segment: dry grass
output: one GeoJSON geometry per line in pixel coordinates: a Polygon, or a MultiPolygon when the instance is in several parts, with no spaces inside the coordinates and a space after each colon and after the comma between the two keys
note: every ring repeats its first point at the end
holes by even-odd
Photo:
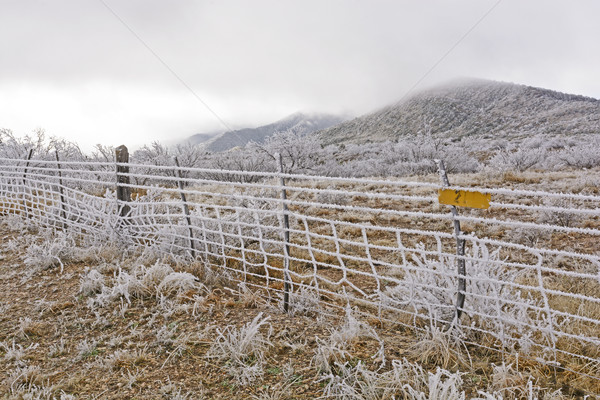
{"type": "MultiPolygon", "coordinates": [[[[310,237],[312,251],[292,246],[290,269],[293,285],[319,285],[321,292],[315,296],[297,291],[293,318],[275,312],[283,285],[283,260],[276,247],[266,248],[270,255],[264,256],[258,242],[249,241],[240,249],[239,241],[222,256],[207,256],[204,263],[188,264],[179,260],[141,265],[123,263],[124,257],[101,256],[82,258],[57,255],[65,271],[27,269],[5,272],[4,292],[13,294],[0,304],[20,298],[18,309],[8,311],[0,318],[0,357],[9,363],[0,369],[7,393],[16,393],[7,383],[34,388],[49,380],[52,393],[101,393],[91,386],[94,379],[104,382],[109,394],[115,394],[124,388],[133,396],[159,390],[159,383],[181,375],[188,390],[174,389],[170,393],[186,394],[193,385],[203,388],[202,396],[226,397],[237,390],[256,398],[276,397],[287,384],[268,369],[281,369],[291,359],[304,378],[301,385],[291,387],[300,399],[323,394],[318,381],[318,370],[338,374],[345,363],[368,365],[371,371],[378,367],[372,357],[379,349],[379,342],[366,336],[350,342],[329,340],[333,328],[314,324],[315,315],[336,312],[327,304],[343,309],[349,303],[369,315],[390,358],[406,357],[432,372],[436,367],[467,372],[471,380],[463,382],[465,392],[475,395],[477,390],[501,391],[514,380],[523,391],[504,392],[505,398],[529,396],[531,391],[520,377],[535,376],[537,386],[548,388],[547,398],[559,398],[556,389],[563,388],[562,394],[575,397],[584,392],[600,393],[598,381],[585,376],[599,374],[599,365],[564,353],[548,356],[541,347],[533,346],[528,356],[535,361],[514,362],[512,352],[496,353],[469,344],[474,343],[502,349],[496,336],[468,330],[456,339],[428,321],[428,315],[409,304],[386,311],[364,303],[378,299],[378,287],[383,291],[407,276],[405,269],[423,249],[435,252],[438,243],[426,235],[400,235],[405,252],[373,248],[366,254],[364,239],[372,246],[399,247],[398,237],[378,227],[389,227],[452,232],[451,222],[401,217],[383,213],[339,212],[331,209],[295,207],[291,211],[336,220],[333,224],[307,220],[310,237]],[[206,358],[212,345],[249,325],[261,312],[270,314],[273,331],[264,360],[250,354],[238,367],[256,368],[242,379],[234,373],[235,357],[206,358]],[[38,296],[49,305],[31,308],[25,294],[38,296]],[[261,392],[246,384],[252,380],[271,387],[261,392]],[[557,363],[552,369],[534,360],[538,356],[557,363]],[[290,326],[299,328],[303,338],[290,339],[290,326]],[[53,281],[59,292],[43,291],[42,287],[53,281]],[[285,343],[306,343],[299,353],[285,343]],[[241,287],[230,287],[229,279],[247,282],[241,287]],[[75,367],[81,372],[68,377],[63,371],[75,367]],[[208,379],[191,378],[187,373],[208,374],[208,379]],[[94,262],[110,258],[121,261],[99,265],[94,262]],[[168,335],[158,341],[157,336],[163,326],[168,335]],[[110,376],[99,378],[103,363],[110,376]],[[323,363],[313,359],[323,349],[323,363]],[[343,222],[363,224],[364,228],[347,225],[343,222]],[[374,271],[383,279],[365,276],[374,271]],[[177,363],[189,369],[178,373],[177,363]],[[192,332],[214,332],[200,337],[192,332]],[[22,369],[22,359],[33,369],[22,369]],[[135,343],[148,345],[143,351],[135,343]],[[492,370],[491,363],[502,366],[492,370]],[[65,332],[72,336],[64,341],[65,332]]],[[[463,223],[463,230],[485,237],[590,254],[599,252],[597,240],[578,234],[520,232],[491,225],[463,223]]],[[[509,176],[452,176],[452,182],[461,185],[503,185],[525,189],[543,189],[553,182],[557,192],[571,188],[584,193],[594,193],[595,188],[574,174],[531,172],[509,176]]],[[[559,273],[543,272],[541,279],[544,289],[595,297],[600,289],[597,280],[566,277],[559,273]]],[[[551,309],[587,318],[600,319],[598,303],[558,294],[546,295],[551,309]]],[[[541,266],[559,271],[594,274],[598,266],[566,257],[547,257],[541,266]]],[[[564,337],[550,343],[561,351],[599,358],[598,346],[564,337]]],[[[556,318],[552,322],[567,334],[597,336],[597,323],[556,318]]],[[[540,278],[535,271],[517,270],[515,282],[531,289],[519,291],[521,296],[543,301],[538,289],[540,278]]],[[[394,210],[412,209],[403,202],[355,197],[351,204],[394,210]]],[[[461,211],[469,215],[537,221],[539,216],[511,210],[505,212],[491,211],[461,211]]],[[[498,254],[502,260],[535,265],[536,257],[529,251],[503,250],[498,254]]],[[[292,220],[292,241],[297,246],[308,246],[304,220],[292,220]]],[[[598,216],[575,222],[579,226],[599,228],[598,216]]],[[[424,211],[447,212],[444,208],[429,204],[419,208],[424,211]]],[[[536,332],[530,338],[547,345],[548,337],[536,332]]],[[[393,191],[391,187],[373,185],[368,191],[393,191]]],[[[453,251],[453,239],[441,240],[442,247],[453,251]]],[[[476,316],[466,315],[463,324],[480,323],[476,316]]],[[[413,194],[430,195],[422,188],[408,191],[413,194]]],[[[24,241],[12,243],[15,255],[24,241]]],[[[16,255],[9,262],[21,262],[16,255]]],[[[437,176],[424,178],[435,182],[437,176]]],[[[359,190],[348,183],[346,188],[359,190]]]]}
{"type": "MultiPolygon", "coordinates": [[[[211,286],[206,281],[204,294],[193,296],[177,291],[164,291],[165,301],[152,295],[130,296],[131,303],[123,313],[119,308],[125,303],[115,297],[110,304],[91,313],[85,299],[102,295],[103,289],[82,290],[94,267],[86,271],[81,264],[67,262],[62,276],[50,270],[41,270],[24,282],[16,275],[0,283],[0,301],[4,303],[9,295],[15,306],[0,316],[0,359],[0,390],[8,398],[19,398],[42,393],[52,396],[119,398],[153,398],[158,392],[169,398],[283,398],[312,399],[334,390],[351,388],[367,398],[389,398],[406,394],[437,396],[446,383],[455,392],[475,397],[477,391],[490,389],[483,379],[478,383],[449,380],[450,372],[438,372],[437,367],[470,371],[470,376],[491,376],[493,371],[484,366],[471,369],[467,354],[462,347],[431,337],[415,337],[412,332],[401,333],[398,326],[383,327],[376,321],[370,324],[351,314],[341,319],[324,318],[321,324],[314,324],[314,314],[298,312],[293,316],[282,314],[268,302],[256,300],[258,293],[249,289],[211,286]],[[15,315],[27,315],[52,328],[39,335],[23,335],[29,328],[29,321],[14,325],[15,315]],[[316,362],[315,357],[323,348],[331,350],[325,361],[329,370],[316,362]],[[451,355],[448,359],[433,356],[435,351],[451,355]],[[170,306],[180,305],[171,310],[165,308],[168,301],[176,301],[170,306]],[[45,298],[44,304],[30,300],[45,298]],[[409,358],[399,363],[393,359],[409,358]],[[47,284],[38,287],[37,280],[47,284]],[[409,360],[420,362],[420,368],[409,360]],[[62,289],[53,293],[53,287],[62,289]],[[385,355],[380,352],[383,344],[385,355]]],[[[160,263],[158,267],[141,269],[138,278],[156,289],[173,272],[160,263]]],[[[92,278],[101,286],[112,287],[115,269],[103,267],[102,279],[92,278]]],[[[538,385],[551,387],[542,375],[538,385]]],[[[14,265],[0,264],[0,273],[14,265]]],[[[482,356],[470,349],[473,358],[482,356]]]]}

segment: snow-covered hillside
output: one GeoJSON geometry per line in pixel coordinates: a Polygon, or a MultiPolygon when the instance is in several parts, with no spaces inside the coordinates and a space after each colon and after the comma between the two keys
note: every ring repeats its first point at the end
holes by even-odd
{"type": "Polygon", "coordinates": [[[359,143],[390,140],[427,132],[437,136],[455,139],[467,136],[473,136],[495,138],[523,138],[539,134],[563,134],[567,135],[600,133],[600,100],[517,84],[484,80],[457,80],[449,84],[418,93],[404,100],[368,115],[363,116],[315,133],[325,144],[342,143],[359,143]]]}
{"type": "Polygon", "coordinates": [[[336,125],[343,121],[341,117],[325,114],[315,114],[295,113],[285,118],[273,123],[255,128],[248,128],[226,132],[222,133],[203,143],[202,146],[206,151],[215,152],[225,151],[237,147],[242,147],[251,142],[255,142],[261,144],[268,138],[279,132],[292,132],[300,135],[304,135],[336,125]]]}

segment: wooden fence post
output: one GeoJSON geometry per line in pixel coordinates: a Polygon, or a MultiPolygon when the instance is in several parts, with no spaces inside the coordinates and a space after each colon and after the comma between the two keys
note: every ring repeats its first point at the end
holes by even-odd
{"type": "Polygon", "coordinates": [[[59,180],[59,189],[61,204],[61,215],[63,219],[63,228],[66,228],[68,226],[67,222],[66,211],[66,207],[63,189],[63,185],[61,167],[58,151],[56,148],[55,152],[55,155],[57,163],[58,174],[59,180]]]}
{"type": "Polygon", "coordinates": [[[191,221],[190,213],[186,198],[184,191],[184,185],[181,171],[179,162],[177,157],[175,155],[174,160],[177,167],[176,171],[178,179],[178,184],[180,191],[180,196],[183,203],[183,207],[188,227],[190,248],[192,257],[195,259],[196,257],[193,232],[191,221]]]}
{"type": "MultiPolygon", "coordinates": [[[[457,244],[456,253],[458,257],[457,260],[458,288],[456,303],[455,316],[448,326],[451,327],[455,320],[457,323],[461,316],[465,301],[466,281],[466,271],[464,255],[465,255],[465,240],[459,237],[462,235],[459,219],[457,219],[458,215],[457,207],[453,206],[449,206],[453,216],[454,232],[457,244]]],[[[443,160],[434,160],[437,164],[443,188],[450,186],[443,160]]]]}
{"type": "Polygon", "coordinates": [[[131,209],[129,203],[131,200],[131,189],[128,185],[130,184],[129,171],[129,166],[127,165],[129,161],[129,156],[127,147],[124,144],[115,149],[115,153],[117,166],[116,165],[117,179],[117,187],[116,191],[119,208],[119,215],[124,218],[129,216],[131,209]]]}
{"type": "Polygon", "coordinates": [[[284,239],[284,292],[283,307],[285,312],[288,312],[289,308],[289,294],[291,287],[291,279],[289,271],[290,255],[290,248],[289,244],[290,240],[289,229],[289,222],[288,207],[286,202],[287,198],[287,195],[285,187],[285,180],[283,176],[284,170],[281,154],[277,153],[276,158],[280,175],[281,196],[283,209],[284,239]]]}

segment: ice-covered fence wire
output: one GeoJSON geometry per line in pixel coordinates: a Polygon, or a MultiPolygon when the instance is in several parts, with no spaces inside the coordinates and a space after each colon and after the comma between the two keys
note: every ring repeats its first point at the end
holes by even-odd
{"type": "MultiPolygon", "coordinates": [[[[452,315],[457,288],[456,259],[465,259],[467,274],[464,314],[458,324],[464,339],[480,347],[513,352],[566,368],[572,364],[594,366],[600,355],[589,351],[600,346],[600,314],[600,195],[475,187],[454,189],[482,191],[493,194],[489,210],[460,210],[467,250],[464,257],[456,256],[451,214],[437,203],[438,184],[405,180],[361,179],[181,167],[182,176],[176,174],[177,166],[130,164],[131,213],[124,218],[118,216],[115,163],[63,161],[54,161],[0,159],[0,212],[28,217],[34,223],[58,228],[65,226],[74,233],[112,240],[124,245],[150,248],[157,253],[194,258],[274,300],[283,294],[283,266],[289,262],[293,293],[314,293],[324,312],[335,312],[351,305],[362,314],[421,330],[430,324],[444,325],[452,315]],[[281,224],[283,204],[287,204],[289,220],[289,253],[285,251],[284,231],[281,224]],[[279,177],[286,177],[287,199],[281,199],[279,177]],[[251,183],[235,179],[252,176],[251,183]],[[188,211],[180,199],[184,192],[188,211]]],[[[585,375],[585,366],[577,370],[585,375]]]]}

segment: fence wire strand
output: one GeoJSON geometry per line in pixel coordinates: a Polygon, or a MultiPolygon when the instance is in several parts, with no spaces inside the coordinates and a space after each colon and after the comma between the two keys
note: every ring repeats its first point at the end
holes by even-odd
{"type": "Polygon", "coordinates": [[[419,330],[431,324],[443,326],[452,319],[459,278],[455,266],[459,258],[466,262],[466,299],[461,319],[456,323],[465,341],[481,348],[514,353],[567,368],[576,364],[581,375],[594,376],[592,368],[600,363],[600,351],[590,353],[589,348],[600,348],[600,196],[557,192],[468,187],[450,187],[459,190],[479,190],[493,195],[489,210],[462,209],[459,216],[467,249],[464,256],[456,255],[451,213],[437,202],[438,184],[398,180],[337,178],[306,175],[131,164],[128,185],[133,195],[128,216],[120,217],[115,163],[0,159],[0,209],[3,214],[18,214],[37,224],[67,230],[72,234],[116,241],[125,246],[135,246],[161,253],[196,259],[272,299],[283,298],[285,281],[291,280],[290,308],[301,294],[313,293],[324,313],[336,313],[350,305],[363,315],[419,330]],[[280,177],[286,178],[287,199],[280,198],[280,177]],[[290,226],[283,229],[284,203],[290,226]],[[289,264],[289,277],[284,276],[284,266],[289,264]]]}

